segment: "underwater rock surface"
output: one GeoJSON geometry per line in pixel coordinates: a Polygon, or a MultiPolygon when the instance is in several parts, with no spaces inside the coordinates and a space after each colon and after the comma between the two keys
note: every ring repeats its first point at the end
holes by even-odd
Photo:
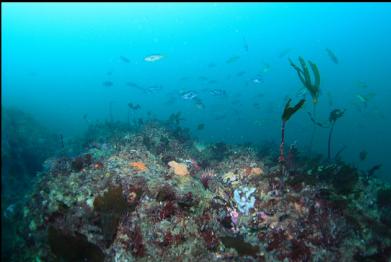
{"type": "Polygon", "coordinates": [[[325,160],[309,158],[302,155],[295,158],[295,168],[286,168],[282,174],[277,157],[259,153],[255,146],[210,145],[201,152],[195,147],[195,142],[182,130],[172,130],[160,121],[150,121],[132,130],[111,124],[96,125],[89,134],[86,152],[66,161],[52,161],[50,169],[40,173],[34,189],[20,214],[17,233],[21,239],[9,261],[284,261],[386,261],[390,258],[391,233],[389,217],[390,211],[390,188],[373,177],[368,178],[359,171],[343,162],[330,163],[325,160]],[[235,190],[240,193],[242,188],[251,188],[251,198],[255,199],[254,204],[248,206],[248,212],[241,212],[234,195],[235,190]],[[169,165],[171,161],[187,167],[188,175],[180,175],[169,165]]]}

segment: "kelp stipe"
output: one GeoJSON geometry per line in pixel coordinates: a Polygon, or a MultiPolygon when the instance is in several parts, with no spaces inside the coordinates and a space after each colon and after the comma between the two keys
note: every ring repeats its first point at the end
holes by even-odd
{"type": "Polygon", "coordinates": [[[331,140],[334,127],[337,119],[341,118],[343,115],[345,111],[346,110],[335,109],[334,110],[330,112],[329,121],[331,125],[330,127],[328,141],[328,158],[329,162],[331,158],[331,140]]]}

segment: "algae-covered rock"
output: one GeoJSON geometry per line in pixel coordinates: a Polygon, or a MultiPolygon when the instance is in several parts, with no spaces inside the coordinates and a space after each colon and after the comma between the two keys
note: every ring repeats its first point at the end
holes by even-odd
{"type": "MultiPolygon", "coordinates": [[[[321,159],[314,161],[303,156],[297,160],[297,167],[282,178],[276,158],[265,165],[248,146],[213,146],[217,151],[221,150],[225,153],[221,160],[204,155],[207,165],[201,165],[202,158],[187,145],[178,141],[155,122],[150,125],[143,126],[141,133],[137,131],[125,140],[116,139],[107,145],[118,149],[101,157],[102,167],[97,169],[93,164],[83,166],[82,172],[73,172],[44,176],[27,205],[21,229],[28,233],[21,253],[31,252],[34,256],[17,256],[16,261],[32,261],[39,253],[43,261],[125,261],[337,261],[352,261],[353,254],[370,250],[371,254],[383,253],[385,247],[391,244],[389,229],[388,191],[379,189],[373,177],[363,184],[358,170],[341,162],[323,165],[321,159]],[[143,144],[143,137],[148,137],[150,141],[161,141],[160,137],[168,138],[163,144],[169,144],[162,153],[152,152],[143,144]],[[172,167],[166,164],[171,161],[186,167],[188,175],[176,175],[172,167]],[[205,184],[205,177],[213,178],[205,184]],[[281,180],[287,181],[281,188],[281,180]],[[47,239],[47,224],[50,228],[47,239]]],[[[211,146],[202,153],[213,150],[211,146]]],[[[115,137],[125,137],[117,133],[115,137]]],[[[23,217],[23,208],[20,212],[23,217]]]]}
{"type": "Polygon", "coordinates": [[[332,183],[337,192],[337,193],[344,194],[349,194],[353,191],[355,186],[358,181],[358,173],[356,168],[351,167],[347,165],[343,165],[335,175],[333,179],[332,183]]]}

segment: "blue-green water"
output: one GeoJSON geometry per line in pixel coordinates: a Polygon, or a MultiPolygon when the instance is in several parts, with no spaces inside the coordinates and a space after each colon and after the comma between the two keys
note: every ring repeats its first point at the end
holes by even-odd
{"type": "MultiPolygon", "coordinates": [[[[19,200],[46,158],[57,150],[71,145],[74,138],[82,136],[91,123],[120,121],[127,124],[134,119],[166,119],[179,111],[182,118],[181,126],[189,129],[194,139],[204,143],[251,144],[255,145],[272,144],[278,153],[281,136],[281,115],[288,98],[294,104],[305,97],[305,105],[285,125],[285,147],[296,146],[303,154],[314,156],[319,153],[327,158],[330,123],[329,116],[333,109],[341,109],[344,113],[335,123],[331,141],[331,163],[336,155],[363,172],[378,164],[376,176],[386,181],[391,181],[390,148],[391,77],[391,3],[122,3],[2,3],[2,163],[5,167],[2,171],[2,212],[4,216],[13,212],[13,203],[19,200]],[[319,97],[316,105],[289,60],[299,66],[299,56],[317,65],[320,74],[319,97]]],[[[68,152],[68,156],[74,157],[77,153],[68,152]]]]}
{"type": "MultiPolygon", "coordinates": [[[[142,118],[149,111],[158,118],[167,118],[171,112],[181,111],[185,120],[184,125],[192,129],[194,134],[206,141],[252,142],[259,143],[265,140],[280,140],[280,115],[287,96],[297,99],[303,86],[292,67],[288,64],[288,57],[296,61],[299,55],[317,64],[321,75],[320,95],[317,112],[320,121],[327,122],[329,112],[336,107],[346,109],[346,114],[335,126],[334,147],[336,151],[346,145],[343,156],[347,160],[358,163],[358,151],[368,150],[368,159],[361,164],[368,167],[376,163],[383,163],[382,176],[386,177],[391,168],[387,162],[391,145],[390,134],[390,85],[389,69],[391,65],[391,4],[352,3],[338,4],[329,3],[297,4],[238,3],[138,4],[123,3],[111,4],[14,4],[10,3],[2,5],[2,105],[17,107],[33,114],[43,123],[64,136],[79,134],[87,128],[83,117],[86,113],[89,121],[109,119],[110,102],[114,120],[127,120],[127,104],[131,102],[141,104],[141,109],[136,113],[142,118]],[[195,90],[204,105],[203,109],[196,107],[194,101],[183,99],[179,92],[183,91],[195,90]],[[228,95],[220,97],[211,96],[209,89],[224,89],[228,95]],[[160,53],[164,58],[155,62],[145,62],[144,57],[160,53]],[[339,64],[335,64],[327,54],[327,47],[337,56],[339,64]],[[369,94],[370,98],[366,105],[357,95],[369,94]],[[198,123],[205,123],[205,129],[199,133],[195,128],[198,123]],[[141,88],[162,86],[149,92],[141,88]],[[227,64],[228,59],[238,56],[237,60],[227,64]],[[112,86],[104,86],[105,81],[112,81],[112,86]]],[[[308,147],[313,125],[306,113],[302,112],[293,118],[287,126],[287,143],[296,142],[299,147],[308,147]]],[[[327,129],[318,129],[314,138],[313,150],[323,153],[327,151],[327,129]]],[[[311,99],[307,100],[305,111],[312,111],[311,99]]]]}

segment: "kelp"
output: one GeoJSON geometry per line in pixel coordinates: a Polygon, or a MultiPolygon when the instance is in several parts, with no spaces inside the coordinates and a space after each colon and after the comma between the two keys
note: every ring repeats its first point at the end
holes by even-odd
{"type": "Polygon", "coordinates": [[[337,194],[340,194],[345,195],[353,193],[355,186],[359,179],[358,169],[347,164],[343,164],[332,177],[332,184],[337,194]]]}
{"type": "Polygon", "coordinates": [[[376,171],[378,171],[382,166],[382,164],[376,164],[367,171],[367,177],[372,177],[376,171]]]}
{"type": "MultiPolygon", "coordinates": [[[[310,71],[305,61],[302,57],[299,56],[299,60],[301,68],[297,65],[293,63],[293,62],[290,58],[289,61],[291,65],[296,71],[298,75],[300,80],[308,91],[312,97],[313,107],[313,114],[315,118],[316,106],[320,92],[320,74],[318,68],[316,64],[310,61],[308,61],[308,63],[312,71],[314,80],[313,82],[310,75],[310,71]]],[[[316,129],[316,125],[315,125],[312,133],[309,147],[309,151],[311,151],[312,146],[315,135],[316,129]]]]}
{"type": "Polygon", "coordinates": [[[290,108],[290,103],[292,99],[289,99],[286,104],[282,115],[282,120],[285,122],[289,120],[293,114],[297,112],[304,104],[305,103],[305,99],[301,99],[295,106],[291,107],[290,108]]]}
{"type": "Polygon", "coordinates": [[[56,228],[52,226],[49,226],[48,231],[48,242],[51,249],[53,253],[56,257],[56,261],[92,261],[103,262],[105,258],[103,251],[98,246],[93,243],[89,242],[87,237],[77,232],[69,232],[56,228]]]}
{"type": "Polygon", "coordinates": [[[173,113],[170,115],[168,120],[167,121],[168,124],[172,124],[173,125],[178,126],[182,120],[185,120],[182,117],[182,116],[181,112],[176,112],[178,113],[173,113]]]}
{"type": "Polygon", "coordinates": [[[299,78],[303,84],[312,96],[313,102],[315,105],[318,101],[318,99],[320,92],[320,74],[318,68],[316,64],[310,61],[308,61],[308,65],[309,64],[311,69],[314,76],[314,81],[312,81],[308,67],[305,61],[302,57],[299,57],[299,63],[300,61],[301,68],[295,64],[293,62],[290,58],[289,61],[291,65],[296,71],[299,77],[299,78]]]}
{"type": "Polygon", "coordinates": [[[336,120],[337,120],[343,116],[345,111],[346,110],[335,109],[331,111],[329,117],[329,121],[331,126],[329,131],[328,146],[328,158],[330,161],[331,155],[331,139],[332,135],[336,120]]]}
{"type": "Polygon", "coordinates": [[[99,214],[99,225],[102,230],[104,240],[106,241],[107,247],[111,245],[115,238],[117,230],[120,220],[121,216],[125,213],[128,208],[127,202],[123,195],[122,190],[122,186],[115,186],[111,185],[108,191],[101,196],[97,196],[94,201],[94,211],[99,214]]]}
{"type": "Polygon", "coordinates": [[[335,109],[334,110],[330,112],[329,118],[329,122],[331,123],[335,123],[337,119],[341,118],[343,115],[345,111],[346,110],[335,109]]]}
{"type": "Polygon", "coordinates": [[[285,158],[284,157],[284,151],[285,133],[285,125],[286,123],[292,116],[294,114],[304,105],[305,101],[305,99],[301,99],[297,104],[292,107],[291,108],[290,103],[292,99],[288,99],[288,100],[285,106],[282,116],[282,129],[281,127],[282,133],[281,137],[280,152],[279,162],[284,162],[285,158]]]}

